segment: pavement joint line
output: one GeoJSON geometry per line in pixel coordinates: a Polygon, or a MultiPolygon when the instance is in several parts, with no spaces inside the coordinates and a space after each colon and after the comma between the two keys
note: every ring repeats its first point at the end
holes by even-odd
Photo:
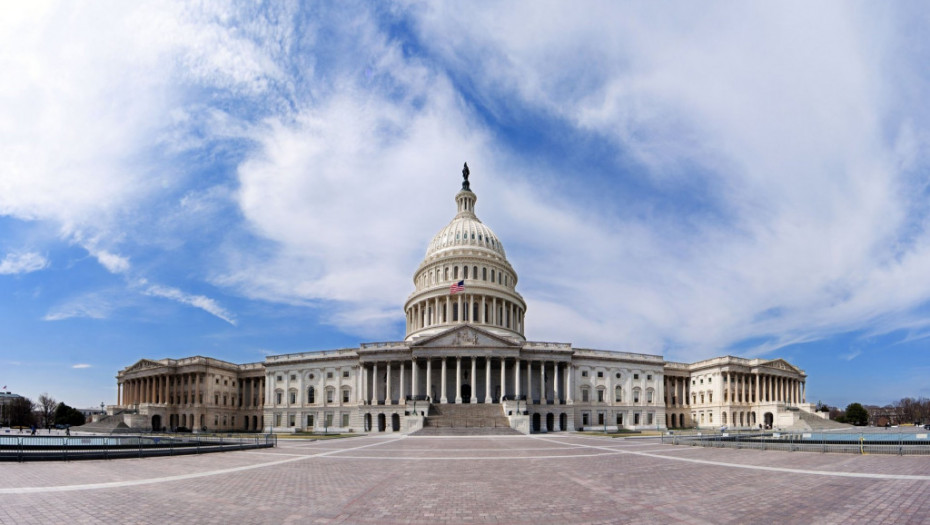
{"type": "Polygon", "coordinates": [[[258,464],[224,469],[156,478],[126,481],[96,483],[88,484],[34,487],[0,488],[0,494],[27,494],[92,490],[127,487],[186,480],[246,471],[310,459],[328,456],[341,451],[351,451],[381,445],[390,441],[382,440],[377,442],[347,449],[333,450],[310,455],[306,455],[258,464]]]}
{"type": "Polygon", "coordinates": [[[601,453],[541,456],[537,455],[523,456],[465,456],[451,457],[447,456],[439,457],[407,456],[400,457],[380,456],[340,456],[329,458],[342,460],[346,459],[361,460],[391,460],[414,461],[459,461],[463,460],[476,461],[480,460],[487,461],[535,460],[544,459],[565,459],[599,457],[623,454],[619,451],[610,451],[601,453]]]}
{"type": "MultiPolygon", "coordinates": [[[[611,449],[607,447],[579,444],[578,447],[607,450],[621,454],[635,455],[667,460],[733,468],[797,474],[838,477],[873,479],[930,481],[930,476],[923,475],[889,474],[822,471],[781,467],[775,467],[760,465],[749,465],[681,457],[667,456],[640,451],[611,449]]],[[[552,439],[532,436],[536,439],[556,443],[563,443],[552,439]]]]}

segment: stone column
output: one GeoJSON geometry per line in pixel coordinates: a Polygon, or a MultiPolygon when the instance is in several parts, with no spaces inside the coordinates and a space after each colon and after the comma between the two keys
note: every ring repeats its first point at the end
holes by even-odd
{"type": "Polygon", "coordinates": [[[447,374],[447,360],[444,355],[441,359],[441,385],[440,402],[444,404],[448,402],[447,395],[447,382],[446,378],[447,374]]]}
{"type": "Polygon", "coordinates": [[[432,387],[431,378],[431,365],[432,359],[427,357],[426,374],[426,394],[431,402],[429,403],[434,403],[435,401],[432,397],[431,385],[432,387]]]}
{"type": "Polygon", "coordinates": [[[544,405],[548,404],[546,396],[545,379],[545,370],[544,361],[540,361],[540,373],[539,377],[540,389],[539,387],[540,395],[540,404],[544,405]]]}
{"type": "MultiPolygon", "coordinates": [[[[559,385],[558,377],[559,363],[554,361],[553,366],[553,380],[554,404],[560,404],[559,385]]],[[[613,395],[613,392],[608,392],[608,395],[613,395]]],[[[556,421],[556,428],[558,431],[558,424],[556,421]]],[[[558,419],[556,416],[556,420],[558,419]]]]}
{"type": "Polygon", "coordinates": [[[490,405],[491,401],[491,360],[490,356],[486,356],[486,390],[485,403],[490,405]]]}
{"type": "Polygon", "coordinates": [[[469,359],[471,359],[471,397],[470,401],[474,404],[478,403],[477,394],[477,389],[476,366],[477,358],[473,356],[469,359]]]}
{"type": "Polygon", "coordinates": [[[461,357],[457,355],[456,360],[456,380],[455,403],[460,405],[463,401],[461,395],[462,384],[461,365],[461,357]]]}
{"type": "Polygon", "coordinates": [[[400,362],[399,377],[399,390],[400,388],[398,403],[401,404],[405,404],[406,400],[405,386],[405,372],[406,364],[403,360],[400,362]]]}
{"type": "Polygon", "coordinates": [[[500,360],[500,393],[499,402],[503,403],[504,398],[506,394],[506,367],[505,358],[501,357],[500,360]]]}
{"type": "Polygon", "coordinates": [[[566,399],[567,404],[573,404],[573,363],[568,363],[566,367],[566,371],[565,375],[566,385],[565,391],[566,399]]]}
{"type": "Polygon", "coordinates": [[[389,360],[386,364],[386,373],[385,400],[385,404],[388,405],[394,404],[393,399],[391,391],[391,364],[389,360]]]}
{"type": "Polygon", "coordinates": [[[415,357],[410,360],[412,365],[411,378],[412,396],[416,396],[420,395],[418,387],[418,367],[416,358],[415,357]]]}
{"type": "Polygon", "coordinates": [[[372,402],[371,404],[375,405],[379,404],[378,376],[378,366],[376,361],[372,365],[372,402]]]}
{"type": "Polygon", "coordinates": [[[521,396],[521,379],[520,360],[517,358],[515,361],[514,374],[515,372],[515,396],[521,396]]]}

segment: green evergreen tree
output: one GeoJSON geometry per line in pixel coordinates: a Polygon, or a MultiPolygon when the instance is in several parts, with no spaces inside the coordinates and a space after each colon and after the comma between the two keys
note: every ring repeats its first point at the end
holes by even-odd
{"type": "Polygon", "coordinates": [[[847,406],[845,413],[845,422],[858,426],[864,426],[868,424],[869,416],[868,411],[859,403],[852,403],[847,406]]]}

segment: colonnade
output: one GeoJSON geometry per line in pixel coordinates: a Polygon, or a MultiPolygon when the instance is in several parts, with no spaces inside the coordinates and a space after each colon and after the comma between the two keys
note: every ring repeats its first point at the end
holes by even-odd
{"type": "MultiPolygon", "coordinates": [[[[205,394],[207,398],[206,404],[210,404],[211,398],[206,390],[205,374],[200,372],[176,374],[157,374],[124,380],[118,384],[118,401],[121,406],[147,404],[203,405],[205,394]]],[[[250,408],[260,408],[264,405],[263,386],[264,379],[260,377],[237,379],[237,401],[234,406],[250,408]]]]}
{"type": "Polygon", "coordinates": [[[486,356],[438,356],[434,357],[418,357],[410,360],[361,363],[357,372],[358,386],[364,404],[401,404],[408,398],[427,399],[434,403],[494,403],[509,399],[525,398],[529,402],[540,404],[555,404],[572,403],[572,366],[568,362],[486,356]]]}
{"type": "MultiPolygon", "coordinates": [[[[790,404],[806,403],[806,380],[771,374],[728,372],[723,372],[724,380],[722,402],[728,404],[780,402],[790,404]]],[[[665,375],[666,393],[665,402],[667,407],[685,407],[695,404],[691,394],[692,388],[690,375],[684,377],[669,375],[665,375]]]]}
{"type": "Polygon", "coordinates": [[[524,312],[520,305],[505,299],[479,294],[460,293],[453,295],[443,295],[425,299],[409,306],[407,310],[407,334],[436,325],[450,325],[460,323],[468,323],[500,326],[523,334],[524,312]]]}

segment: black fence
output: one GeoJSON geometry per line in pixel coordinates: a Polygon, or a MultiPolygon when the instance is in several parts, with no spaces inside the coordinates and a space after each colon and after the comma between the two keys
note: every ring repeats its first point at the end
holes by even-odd
{"type": "Polygon", "coordinates": [[[208,436],[194,435],[186,436],[158,435],[42,436],[0,436],[0,461],[22,461],[102,459],[134,458],[194,454],[275,447],[277,439],[272,433],[252,436],[208,436]]]}
{"type": "Polygon", "coordinates": [[[801,452],[901,455],[930,455],[930,433],[918,429],[917,431],[892,432],[877,430],[859,432],[781,431],[735,431],[725,432],[703,431],[670,431],[661,437],[661,442],[665,444],[719,448],[774,450],[801,452]]]}

